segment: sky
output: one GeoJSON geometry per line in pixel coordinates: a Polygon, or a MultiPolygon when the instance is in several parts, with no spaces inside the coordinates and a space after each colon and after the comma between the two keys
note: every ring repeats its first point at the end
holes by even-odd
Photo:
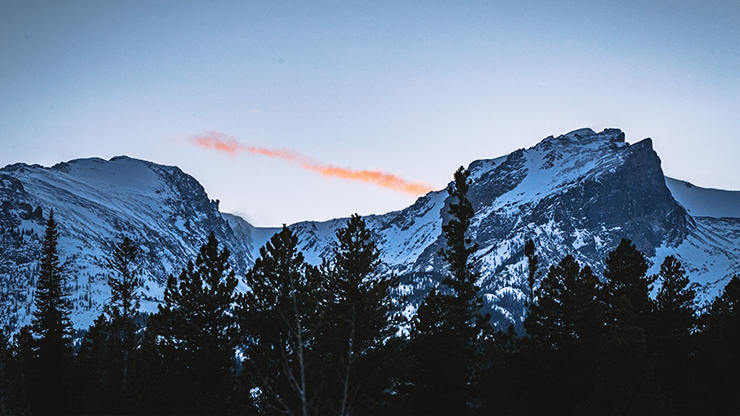
{"type": "Polygon", "coordinates": [[[220,200],[222,211],[236,213],[258,227],[404,209],[427,189],[444,189],[458,166],[533,146],[543,138],[582,128],[621,128],[631,144],[650,136],[667,175],[705,187],[740,190],[740,3],[736,1],[494,1],[175,1],[1,1],[0,6],[0,166],[18,162],[48,166],[78,158],[128,156],[179,167],[199,180],[211,198],[220,200]],[[358,180],[370,174],[387,175],[422,187],[414,190],[358,180]],[[202,144],[204,138],[235,146],[231,152],[202,144]],[[324,173],[333,169],[345,176],[324,173]]]}

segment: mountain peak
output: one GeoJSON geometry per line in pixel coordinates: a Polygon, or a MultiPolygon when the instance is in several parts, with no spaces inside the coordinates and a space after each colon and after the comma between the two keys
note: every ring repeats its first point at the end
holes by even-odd
{"type": "Polygon", "coordinates": [[[571,131],[562,136],[567,137],[575,138],[594,135],[597,134],[590,128],[582,128],[571,131]]]}
{"type": "Polygon", "coordinates": [[[625,142],[625,134],[620,129],[614,128],[607,128],[598,133],[589,128],[580,128],[582,129],[577,129],[557,137],[551,136],[542,141],[551,141],[555,140],[560,141],[578,142],[599,141],[621,143],[625,142]]]}

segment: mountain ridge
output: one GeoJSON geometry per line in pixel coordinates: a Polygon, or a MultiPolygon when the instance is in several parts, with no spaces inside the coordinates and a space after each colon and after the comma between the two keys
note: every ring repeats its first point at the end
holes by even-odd
{"type": "MultiPolygon", "coordinates": [[[[740,271],[740,217],[740,192],[698,188],[664,175],[650,138],[629,145],[620,129],[607,129],[598,133],[586,128],[555,137],[551,135],[530,148],[520,149],[501,157],[470,162],[471,182],[469,197],[476,212],[469,232],[480,248],[471,258],[481,277],[478,283],[497,324],[520,326],[529,289],[525,277],[524,241],[534,239],[540,259],[539,276],[568,253],[600,273],[605,255],[624,237],[631,238],[650,259],[653,274],[665,255],[673,254],[685,263],[694,284],[705,300],[718,293],[729,276],[740,271]]],[[[232,253],[232,261],[237,274],[244,274],[259,254],[259,249],[278,228],[253,226],[236,215],[218,212],[218,201],[211,200],[197,180],[176,167],[120,156],[107,161],[99,158],[78,159],[48,167],[17,163],[0,168],[0,245],[5,251],[0,266],[3,291],[0,299],[19,323],[27,322],[31,308],[39,235],[43,235],[43,217],[53,208],[60,227],[63,253],[77,314],[73,316],[81,326],[92,321],[105,299],[103,259],[115,239],[127,233],[142,244],[146,272],[145,310],[154,310],[167,274],[178,272],[195,254],[209,232],[213,232],[232,253]]],[[[364,217],[381,252],[381,273],[396,273],[402,280],[396,296],[408,295],[405,313],[411,316],[427,291],[439,284],[446,267],[437,254],[445,244],[440,227],[448,217],[449,198],[445,189],[423,195],[405,209],[364,217]]],[[[347,219],[339,218],[321,222],[305,221],[290,225],[308,262],[314,264],[330,258],[336,230],[344,225],[347,219]]]]}

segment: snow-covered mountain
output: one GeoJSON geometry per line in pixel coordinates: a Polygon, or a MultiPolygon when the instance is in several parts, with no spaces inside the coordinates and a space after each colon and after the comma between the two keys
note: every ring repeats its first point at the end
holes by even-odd
{"type": "MultiPolygon", "coordinates": [[[[669,254],[676,255],[686,266],[702,298],[708,300],[720,291],[727,279],[740,270],[740,192],[702,189],[664,176],[650,138],[629,145],[620,129],[609,129],[596,133],[590,129],[580,129],[558,137],[548,137],[532,148],[519,150],[500,158],[474,161],[469,165],[472,181],[469,196],[476,212],[471,227],[471,234],[479,248],[472,258],[481,275],[479,283],[494,317],[500,324],[521,323],[524,301],[528,295],[524,242],[530,238],[535,241],[540,262],[539,275],[544,275],[548,267],[571,253],[581,264],[589,264],[599,275],[603,270],[603,261],[624,237],[629,238],[652,260],[651,273],[657,273],[661,262],[669,254]]],[[[378,242],[386,272],[394,272],[402,277],[401,293],[409,296],[407,313],[411,315],[427,291],[441,280],[445,266],[436,255],[443,243],[441,227],[447,216],[448,198],[446,190],[426,194],[405,210],[366,217],[378,242]]],[[[329,256],[335,232],[346,220],[336,219],[325,222],[303,222],[290,226],[298,235],[306,258],[315,263],[329,256]]],[[[230,220],[232,227],[246,235],[253,233],[253,246],[260,247],[271,233],[241,227],[244,223],[230,220]]]]}
{"type": "MultiPolygon", "coordinates": [[[[470,231],[479,247],[473,258],[488,305],[499,324],[521,323],[524,299],[528,296],[524,242],[531,237],[535,241],[540,259],[540,275],[568,253],[601,273],[603,258],[625,237],[631,238],[653,261],[652,273],[656,273],[663,258],[670,253],[679,257],[689,270],[691,278],[706,300],[717,293],[740,265],[740,192],[704,189],[664,176],[649,138],[630,145],[621,130],[609,129],[599,133],[583,128],[558,137],[548,137],[532,148],[519,150],[500,158],[475,161],[468,166],[473,180],[469,195],[476,212],[470,231]]],[[[109,161],[98,159],[75,160],[49,168],[17,164],[0,169],[0,300],[8,314],[28,323],[32,306],[43,219],[52,207],[61,229],[60,247],[75,305],[75,326],[87,327],[108,295],[101,262],[117,237],[128,234],[143,246],[143,264],[147,279],[145,308],[153,311],[167,275],[176,272],[193,257],[209,232],[214,232],[231,252],[235,269],[242,275],[253,262],[260,248],[278,228],[257,228],[236,216],[218,212],[218,201],[211,201],[197,181],[179,169],[120,156],[109,161]]],[[[409,295],[405,312],[411,315],[429,289],[439,283],[446,266],[437,255],[444,241],[440,228],[448,215],[448,196],[445,189],[425,195],[404,210],[365,217],[381,250],[383,272],[401,275],[399,294],[409,295]]],[[[330,256],[336,230],[344,225],[347,219],[336,219],[324,222],[303,222],[291,225],[307,260],[315,264],[330,256]]]]}
{"type": "Polygon", "coordinates": [[[117,157],[107,161],[95,158],[75,160],[48,168],[37,165],[13,164],[0,169],[0,245],[2,252],[0,259],[0,301],[4,306],[3,312],[11,318],[17,316],[22,324],[29,322],[33,301],[40,249],[49,210],[53,208],[60,232],[59,249],[74,307],[72,319],[77,327],[87,327],[99,313],[102,304],[109,295],[103,265],[112,245],[125,235],[138,242],[141,248],[140,265],[146,279],[144,308],[151,311],[156,310],[156,299],[161,297],[167,276],[180,270],[190,260],[195,258],[198,249],[211,231],[235,254],[232,258],[234,268],[242,274],[253,261],[249,256],[253,250],[241,239],[235,237],[231,228],[218,212],[218,202],[209,199],[201,185],[193,178],[176,167],[165,166],[126,157],[117,157]]]}

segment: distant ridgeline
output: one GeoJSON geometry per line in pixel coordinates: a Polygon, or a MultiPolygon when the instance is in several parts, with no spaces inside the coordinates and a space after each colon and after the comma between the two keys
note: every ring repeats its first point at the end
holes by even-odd
{"type": "MultiPolygon", "coordinates": [[[[649,260],[649,274],[656,274],[665,256],[673,255],[682,262],[701,301],[708,301],[719,294],[731,276],[737,273],[740,263],[740,192],[704,189],[664,176],[649,138],[630,145],[621,130],[609,129],[599,133],[583,128],[559,137],[547,137],[535,146],[494,159],[478,160],[469,165],[471,183],[469,197],[475,212],[468,233],[479,248],[470,256],[487,309],[500,329],[512,324],[521,332],[529,290],[524,242],[533,239],[539,260],[535,278],[538,282],[551,266],[569,254],[601,277],[606,256],[624,238],[630,238],[649,260]]],[[[53,208],[60,230],[60,254],[73,307],[72,320],[81,329],[91,324],[110,295],[102,265],[115,240],[127,235],[141,246],[140,264],[144,280],[142,309],[154,313],[169,275],[178,273],[196,253],[211,231],[231,253],[231,262],[238,276],[244,276],[259,255],[259,248],[279,229],[254,227],[239,217],[218,211],[218,201],[211,200],[197,181],[177,168],[118,156],[110,160],[80,159],[45,168],[38,165],[15,164],[0,168],[0,244],[3,253],[0,262],[0,300],[4,305],[5,320],[20,325],[31,322],[43,220],[53,208]]],[[[398,274],[401,284],[394,293],[403,301],[406,316],[412,316],[425,295],[440,282],[448,266],[437,254],[444,245],[441,227],[448,218],[449,197],[444,189],[420,197],[414,204],[402,210],[365,218],[380,253],[379,275],[398,274]]],[[[347,220],[337,219],[324,222],[301,222],[290,226],[308,263],[318,265],[331,254],[336,232],[347,220]]],[[[241,278],[237,290],[247,290],[241,278]]]]}
{"type": "Polygon", "coordinates": [[[457,170],[447,190],[428,194],[407,209],[383,215],[301,223],[279,229],[256,228],[237,217],[221,213],[195,180],[177,169],[125,158],[78,160],[49,168],[13,164],[0,172],[4,200],[2,217],[4,326],[0,327],[0,414],[492,414],[736,414],[740,412],[740,278],[732,275],[737,267],[735,193],[703,189],[663,177],[649,138],[630,147],[619,130],[610,129],[598,134],[586,129],[543,141],[535,147],[457,170]]]}

